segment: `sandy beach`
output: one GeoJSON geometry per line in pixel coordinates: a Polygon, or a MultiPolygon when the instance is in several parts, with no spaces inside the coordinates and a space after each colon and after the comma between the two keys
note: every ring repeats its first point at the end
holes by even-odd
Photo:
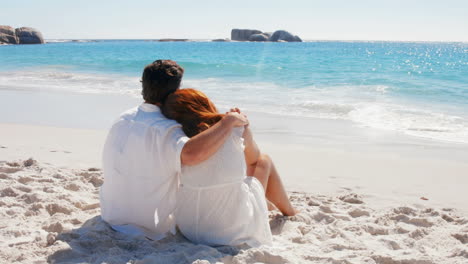
{"type": "Polygon", "coordinates": [[[253,43],[226,45],[203,43],[157,44],[140,41],[46,44],[45,49],[23,48],[20,53],[2,52],[15,68],[6,67],[0,74],[0,263],[254,263],[409,264],[468,263],[468,201],[466,194],[468,183],[468,124],[463,69],[463,53],[447,44],[306,43],[288,47],[289,53],[284,53],[283,44],[260,46],[253,43]],[[293,203],[301,212],[295,217],[281,217],[277,211],[270,212],[270,224],[273,234],[273,246],[256,248],[238,247],[212,247],[193,244],[179,233],[160,241],[151,241],[144,237],[127,237],[111,229],[100,217],[98,189],[102,183],[101,154],[107,132],[113,121],[122,112],[141,103],[139,72],[135,73],[148,59],[148,51],[164,51],[175,56],[187,56],[188,77],[182,87],[194,87],[205,91],[223,112],[233,106],[239,106],[247,115],[260,149],[272,157],[293,203]],[[433,56],[436,73],[421,59],[441,48],[451,48],[452,52],[441,58],[433,56]],[[247,65],[236,57],[224,64],[218,60],[234,53],[231,48],[248,55],[247,65]],[[327,71],[316,57],[328,61],[337,52],[350,55],[349,60],[330,60],[327,71]],[[199,60],[198,52],[216,58],[211,65],[199,60]],[[269,53],[272,59],[260,64],[257,55],[269,53]],[[411,62],[406,57],[412,49],[421,50],[411,62]],[[452,65],[457,65],[457,80],[453,82],[452,65]],[[291,76],[297,76],[296,87],[288,81],[291,76]],[[28,65],[34,57],[37,64],[28,65]],[[423,74],[416,78],[410,74],[423,74]],[[412,69],[400,71],[400,67],[412,69]]]}
{"type": "Polygon", "coordinates": [[[468,33],[468,1],[369,1],[230,1],[189,1],[165,2],[145,0],[129,1],[28,1],[2,1],[0,32],[0,263],[41,264],[440,264],[468,264],[468,33]],[[192,242],[178,230],[158,241],[147,233],[124,234],[120,228],[130,223],[160,234],[169,228],[173,206],[178,206],[176,221],[188,237],[191,230],[196,239],[213,239],[237,246],[209,246],[192,242]],[[154,105],[165,107],[161,112],[183,124],[187,136],[198,133],[235,107],[248,117],[231,117],[190,142],[159,114],[154,105]],[[228,125],[249,125],[261,157],[247,132],[243,147],[239,136],[225,132],[228,125]],[[262,193],[275,205],[290,216],[283,216],[279,210],[266,211],[262,193]],[[169,100],[171,93],[188,88],[202,91],[216,107],[195,92],[181,91],[169,100]],[[244,178],[244,164],[259,180],[244,178]],[[165,177],[179,170],[183,162],[180,179],[165,177]],[[188,191],[174,199],[177,186],[188,191]],[[180,161],[173,159],[187,141],[180,161]],[[113,128],[104,152],[104,146],[109,129],[113,128]],[[267,220],[273,236],[270,244],[267,220]],[[285,190],[294,208],[288,204],[285,190]],[[229,138],[221,145],[220,138],[229,138]]]}
{"type": "MultiPolygon", "coordinates": [[[[278,263],[466,263],[468,256],[468,239],[467,200],[463,199],[467,178],[468,165],[463,159],[463,146],[435,142],[425,145],[423,152],[414,147],[416,141],[406,146],[404,137],[399,137],[400,146],[391,145],[386,147],[373,143],[357,150],[357,145],[339,146],[322,138],[319,143],[312,140],[304,147],[286,139],[290,134],[276,135],[273,142],[268,127],[260,123],[274,124],[265,116],[252,114],[252,120],[258,124],[256,130],[261,148],[270,154],[277,163],[293,202],[302,212],[294,217],[283,217],[274,211],[270,213],[270,223],[274,236],[273,247],[248,248],[242,247],[212,247],[192,244],[180,234],[158,241],[151,241],[143,237],[126,237],[114,231],[100,219],[98,189],[102,182],[100,167],[100,153],[106,133],[105,129],[84,129],[2,123],[0,131],[1,252],[1,262],[38,263],[278,263]],[[447,158],[446,152],[454,153],[447,158]]],[[[295,127],[295,121],[290,119],[286,126],[295,127]]],[[[316,129],[316,140],[323,131],[316,129]]],[[[346,134],[351,135],[352,131],[348,129],[346,134]]]]}

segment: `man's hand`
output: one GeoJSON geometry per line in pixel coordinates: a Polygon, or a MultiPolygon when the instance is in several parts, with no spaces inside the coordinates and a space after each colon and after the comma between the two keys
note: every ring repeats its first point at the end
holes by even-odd
{"type": "Polygon", "coordinates": [[[236,112],[240,114],[241,114],[241,113],[240,109],[236,107],[237,108],[232,108],[231,107],[230,112],[236,112]]]}
{"type": "Polygon", "coordinates": [[[226,114],[222,120],[222,122],[224,122],[227,124],[233,126],[231,127],[236,127],[247,126],[249,123],[247,116],[237,111],[227,112],[226,114]]]}
{"type": "Polygon", "coordinates": [[[204,131],[191,138],[183,147],[181,155],[181,160],[182,164],[192,166],[198,164],[212,156],[224,143],[232,131],[232,128],[237,127],[247,126],[249,122],[246,116],[239,111],[234,109],[236,111],[228,112],[221,120],[221,121],[204,131]]]}

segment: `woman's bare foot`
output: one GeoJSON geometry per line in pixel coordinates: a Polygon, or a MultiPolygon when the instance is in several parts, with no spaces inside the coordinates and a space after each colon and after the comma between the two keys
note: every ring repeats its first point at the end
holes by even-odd
{"type": "Polygon", "coordinates": [[[268,200],[267,201],[268,211],[278,210],[277,209],[277,208],[273,203],[268,200]]]}
{"type": "Polygon", "coordinates": [[[288,208],[290,209],[284,211],[283,213],[282,211],[283,215],[288,216],[294,216],[299,213],[300,213],[300,211],[291,206],[291,208],[288,208]]]}

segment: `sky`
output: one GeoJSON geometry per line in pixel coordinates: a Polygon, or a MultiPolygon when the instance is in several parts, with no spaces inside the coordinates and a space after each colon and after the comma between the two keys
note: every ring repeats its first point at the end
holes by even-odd
{"type": "Polygon", "coordinates": [[[180,1],[140,0],[127,1],[117,0],[81,0],[77,1],[55,0],[5,0],[1,2],[0,17],[0,25],[9,25],[14,27],[29,26],[39,29],[46,39],[138,39],[183,38],[200,39],[229,38],[232,28],[258,29],[268,33],[280,29],[285,29],[307,40],[383,40],[406,41],[468,41],[468,0],[307,0],[246,0],[226,1],[204,0],[180,1]]]}

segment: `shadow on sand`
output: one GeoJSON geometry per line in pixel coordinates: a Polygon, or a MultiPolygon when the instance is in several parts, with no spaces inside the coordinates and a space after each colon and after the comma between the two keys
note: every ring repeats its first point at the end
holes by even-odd
{"type": "Polygon", "coordinates": [[[197,260],[205,260],[201,263],[210,263],[223,262],[230,259],[237,254],[243,248],[226,246],[214,247],[194,244],[189,241],[178,232],[159,241],[153,241],[143,237],[129,237],[121,233],[114,231],[107,223],[102,220],[99,215],[88,220],[79,228],[66,232],[60,233],[57,237],[57,242],[64,242],[68,244],[69,248],[57,251],[48,257],[47,262],[52,263],[158,263],[191,263],[197,260]]]}

